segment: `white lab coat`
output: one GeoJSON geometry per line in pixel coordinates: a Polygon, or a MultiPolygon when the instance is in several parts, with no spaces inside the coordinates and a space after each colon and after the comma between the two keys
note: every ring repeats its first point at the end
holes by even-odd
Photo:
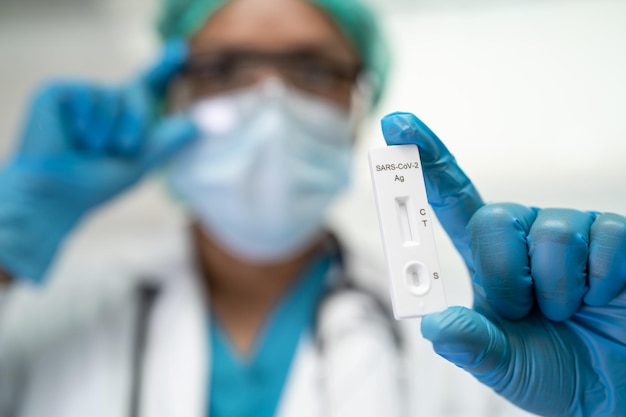
{"type": "MultiPolygon", "coordinates": [[[[139,417],[207,417],[208,376],[211,367],[207,331],[207,311],[197,277],[188,258],[189,250],[181,243],[178,248],[146,256],[147,262],[109,262],[109,271],[100,279],[83,278],[53,281],[44,292],[29,288],[12,288],[0,305],[0,417],[126,417],[131,415],[133,369],[140,311],[136,290],[143,281],[157,284],[160,288],[147,322],[146,344],[140,381],[139,417]]],[[[320,311],[316,334],[302,337],[276,414],[281,417],[353,416],[392,417],[405,415],[405,398],[400,371],[398,349],[387,320],[375,307],[371,298],[361,293],[347,291],[328,298],[320,311]]]]}

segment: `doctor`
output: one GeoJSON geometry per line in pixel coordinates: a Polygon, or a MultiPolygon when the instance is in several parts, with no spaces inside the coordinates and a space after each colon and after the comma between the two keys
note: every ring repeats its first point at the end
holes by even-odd
{"type": "MultiPolygon", "coordinates": [[[[403,416],[403,392],[398,364],[398,340],[384,306],[355,284],[354,262],[323,223],[326,208],[348,183],[357,123],[382,92],[387,63],[377,26],[370,12],[359,1],[249,0],[217,1],[167,1],[159,28],[167,42],[162,58],[146,74],[119,88],[105,88],[78,82],[49,84],[36,95],[15,154],[5,163],[0,175],[0,263],[4,282],[29,281],[50,286],[44,293],[16,287],[8,289],[0,315],[0,416],[179,416],[403,416]],[[164,248],[151,252],[142,266],[122,271],[116,261],[109,262],[113,271],[100,270],[101,280],[87,277],[71,286],[47,282],[49,266],[63,240],[89,212],[129,188],[167,159],[167,185],[188,211],[192,223],[181,243],[173,236],[164,248]],[[162,116],[166,106],[176,115],[162,116]]],[[[93,268],[85,268],[84,275],[93,275],[93,268]]]]}
{"type": "MultiPolygon", "coordinates": [[[[199,12],[215,12],[191,40],[191,52],[178,42],[170,44],[161,63],[127,88],[110,90],[81,85],[52,85],[36,96],[18,150],[0,174],[0,262],[5,283],[21,280],[45,281],[47,267],[62,239],[86,213],[135,183],[150,169],[173,157],[167,176],[172,187],[196,220],[187,244],[151,257],[150,267],[125,273],[100,271],[105,278],[82,288],[61,289],[42,295],[10,285],[0,317],[0,416],[122,416],[403,415],[393,334],[372,297],[345,287],[350,265],[317,221],[305,243],[281,262],[281,239],[271,239],[285,229],[285,236],[305,235],[308,215],[298,218],[298,230],[288,228],[290,217],[325,200],[321,191],[336,190],[346,139],[337,133],[349,131],[350,110],[358,115],[358,97],[378,96],[375,56],[360,48],[359,36],[370,36],[370,30],[347,30],[313,40],[302,33],[313,21],[328,29],[342,27],[339,10],[354,18],[362,9],[351,2],[310,4],[299,0],[235,0],[223,6],[199,2],[169,10],[186,28],[195,28],[199,12]],[[192,120],[181,116],[151,119],[151,103],[164,95],[166,85],[172,86],[171,106],[186,108],[192,120]],[[283,200],[277,184],[296,177],[308,192],[283,200]],[[200,35],[221,22],[220,32],[206,38],[207,54],[195,54],[200,35]],[[357,56],[361,68],[350,78],[344,58],[357,56]],[[340,45],[356,47],[356,55],[330,53],[340,45]],[[279,197],[246,200],[260,189],[279,197]],[[255,220],[233,237],[229,232],[247,219],[255,220]],[[310,172],[333,185],[304,181],[310,172]],[[274,206],[279,201],[307,202],[306,206],[274,206]],[[352,80],[349,97],[341,94],[347,80],[352,80]],[[301,124],[302,114],[315,119],[317,123],[301,124]],[[228,53],[213,57],[209,45],[228,53]],[[307,46],[304,51],[293,47],[296,40],[307,46]],[[270,126],[282,126],[263,139],[270,126]],[[308,17],[297,20],[297,9],[308,17]]],[[[437,351],[521,407],[545,415],[619,415],[624,406],[624,282],[625,224],[623,216],[533,209],[515,205],[486,205],[437,137],[414,117],[400,114],[382,122],[388,144],[414,143],[421,147],[432,206],[465,259],[476,284],[476,310],[454,308],[425,318],[422,329],[437,351]]]]}

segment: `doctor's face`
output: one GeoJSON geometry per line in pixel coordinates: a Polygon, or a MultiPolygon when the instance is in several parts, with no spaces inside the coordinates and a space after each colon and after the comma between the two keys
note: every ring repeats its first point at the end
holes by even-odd
{"type": "Polygon", "coordinates": [[[325,12],[305,0],[232,0],[213,15],[191,40],[191,55],[188,67],[188,77],[192,100],[224,93],[252,85],[270,77],[279,77],[290,86],[331,101],[345,108],[349,108],[353,88],[360,69],[360,62],[353,48],[325,12]]]}

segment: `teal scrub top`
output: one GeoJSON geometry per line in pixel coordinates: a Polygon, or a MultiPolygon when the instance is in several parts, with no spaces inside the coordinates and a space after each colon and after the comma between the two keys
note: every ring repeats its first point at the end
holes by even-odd
{"type": "Polygon", "coordinates": [[[243,358],[237,353],[218,322],[214,319],[209,321],[210,344],[212,357],[210,392],[209,417],[271,417],[275,415],[287,376],[301,336],[312,329],[316,307],[326,288],[326,277],[332,263],[332,257],[326,254],[312,262],[292,289],[283,298],[270,315],[262,330],[250,355],[243,358]]]}

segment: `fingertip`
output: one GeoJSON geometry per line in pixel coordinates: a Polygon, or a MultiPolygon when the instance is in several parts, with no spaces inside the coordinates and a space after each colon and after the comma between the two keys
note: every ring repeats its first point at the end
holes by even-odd
{"type": "Polygon", "coordinates": [[[443,328],[445,328],[445,323],[450,315],[449,311],[456,307],[451,307],[441,312],[430,313],[426,315],[422,318],[421,323],[420,329],[423,337],[429,341],[434,342],[439,339],[443,328]]]}
{"type": "Polygon", "coordinates": [[[178,65],[184,63],[188,56],[189,52],[189,46],[187,41],[183,38],[176,37],[170,39],[166,41],[164,48],[163,56],[162,60],[170,63],[178,65]]]}
{"type": "Polygon", "coordinates": [[[470,243],[475,271],[473,278],[474,283],[481,291],[474,294],[479,301],[484,301],[500,315],[508,320],[517,320],[526,316],[531,310],[534,304],[533,286],[528,251],[527,236],[536,216],[534,209],[513,203],[491,203],[480,208],[469,221],[468,228],[471,238],[470,243]]]}
{"type": "Polygon", "coordinates": [[[156,62],[147,72],[143,78],[148,87],[157,92],[160,92],[170,80],[182,67],[186,61],[189,53],[189,47],[187,42],[182,38],[171,38],[166,42],[160,55],[156,62]]]}
{"type": "Polygon", "coordinates": [[[167,118],[156,128],[156,141],[167,145],[168,153],[173,153],[187,144],[194,141],[199,135],[199,130],[195,123],[188,117],[183,115],[178,115],[167,118]]]}
{"type": "Polygon", "coordinates": [[[146,128],[145,123],[142,122],[137,115],[130,114],[126,114],[121,122],[114,140],[110,145],[110,152],[121,157],[131,158],[136,156],[141,152],[142,140],[146,128]]]}
{"type": "Polygon", "coordinates": [[[168,125],[172,132],[176,132],[176,135],[181,138],[182,141],[187,142],[192,141],[196,139],[199,133],[199,129],[190,117],[183,115],[177,115],[169,118],[168,125]]]}
{"type": "Polygon", "coordinates": [[[419,119],[413,113],[403,112],[393,112],[382,118],[381,123],[384,135],[388,145],[402,145],[415,142],[416,146],[424,134],[435,136],[435,134],[419,119]]]}
{"type": "Polygon", "coordinates": [[[531,228],[528,236],[531,267],[537,303],[543,315],[553,321],[563,321],[569,319],[580,307],[584,296],[587,291],[587,273],[589,254],[589,242],[590,230],[593,220],[588,213],[570,209],[546,209],[539,212],[531,228]]]}
{"type": "Polygon", "coordinates": [[[388,145],[395,145],[413,143],[416,143],[410,139],[416,136],[415,127],[416,123],[415,122],[416,116],[411,113],[405,112],[393,112],[382,118],[381,125],[384,137],[388,145]]]}
{"type": "Polygon", "coordinates": [[[123,95],[123,110],[118,120],[116,128],[115,140],[111,144],[111,152],[122,157],[135,157],[140,153],[144,143],[146,131],[149,129],[151,122],[151,112],[150,105],[140,89],[132,86],[124,90],[123,95]]]}
{"type": "Polygon", "coordinates": [[[427,164],[436,162],[449,153],[446,147],[432,130],[414,114],[406,112],[394,112],[384,117],[381,121],[383,135],[388,145],[414,144],[418,146],[420,150],[420,156],[423,163],[427,164]]]}
{"type": "Polygon", "coordinates": [[[501,364],[503,350],[505,345],[501,332],[490,322],[486,318],[474,311],[464,307],[454,306],[444,311],[427,315],[422,320],[421,332],[424,337],[432,342],[436,353],[454,364],[475,374],[490,372],[501,364]]]}
{"type": "Polygon", "coordinates": [[[626,217],[612,213],[593,213],[594,219],[590,232],[590,238],[588,268],[589,289],[584,298],[586,304],[592,306],[605,306],[626,289],[626,217]]]}
{"type": "Polygon", "coordinates": [[[64,95],[64,108],[66,111],[66,127],[68,131],[68,137],[72,146],[80,150],[91,150],[91,145],[90,141],[91,129],[90,122],[98,101],[96,88],[84,85],[76,85],[68,88],[64,95]]]}
{"type": "Polygon", "coordinates": [[[84,128],[84,135],[87,139],[86,148],[87,151],[95,154],[100,154],[109,148],[115,140],[114,131],[120,115],[122,111],[120,91],[113,89],[107,89],[103,88],[94,93],[94,101],[92,111],[84,128]]]}
{"type": "Polygon", "coordinates": [[[465,316],[470,311],[468,308],[459,306],[452,306],[443,311],[428,314],[422,318],[421,327],[422,335],[433,343],[443,341],[449,341],[451,334],[455,334],[464,327],[461,323],[465,316]]]}
{"type": "Polygon", "coordinates": [[[199,136],[199,130],[190,118],[182,115],[169,117],[158,124],[154,129],[144,161],[144,165],[146,169],[150,169],[164,162],[190,143],[196,140],[199,136]]]}

